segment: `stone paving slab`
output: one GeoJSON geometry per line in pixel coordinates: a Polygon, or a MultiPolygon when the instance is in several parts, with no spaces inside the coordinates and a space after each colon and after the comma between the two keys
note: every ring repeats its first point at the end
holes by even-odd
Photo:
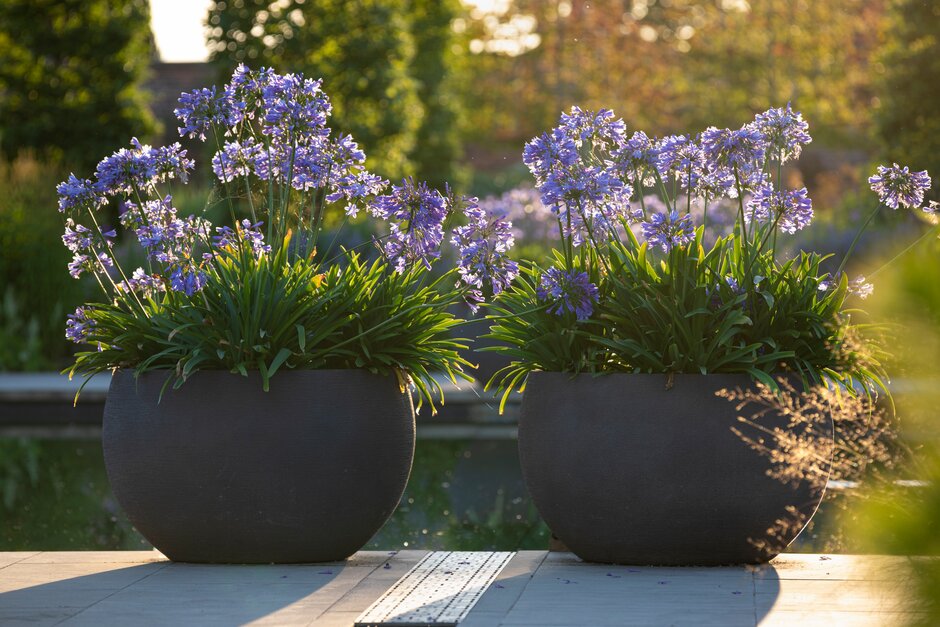
{"type": "MultiPolygon", "coordinates": [[[[462,623],[462,627],[624,625],[786,625],[840,627],[844,625],[903,625],[918,615],[906,597],[910,560],[906,557],[786,554],[764,567],[685,568],[633,567],[583,563],[571,554],[520,550],[462,623]]],[[[344,562],[326,564],[221,566],[171,563],[156,551],[106,552],[0,552],[0,625],[88,625],[305,625],[347,627],[373,602],[427,553],[423,551],[363,551],[344,562]]]]}

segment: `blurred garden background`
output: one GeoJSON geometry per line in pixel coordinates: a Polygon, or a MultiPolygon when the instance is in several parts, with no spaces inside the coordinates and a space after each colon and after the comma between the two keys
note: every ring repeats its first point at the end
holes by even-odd
{"type": "MultiPolygon", "coordinates": [[[[440,187],[446,182],[508,212],[522,238],[513,252],[520,257],[541,255],[552,235],[520,157],[525,141],[553,127],[561,110],[611,108],[633,129],[656,135],[698,132],[708,125],[737,127],[768,108],[790,104],[809,121],[813,142],[785,174],[793,187],[807,186],[817,215],[813,228],[786,241],[788,247],[844,252],[860,220],[877,202],[865,183],[877,164],[896,162],[934,175],[933,200],[940,199],[940,3],[930,0],[598,0],[224,0],[202,3],[135,0],[0,0],[0,372],[59,371],[68,364],[72,348],[63,335],[65,314],[93,295],[92,286],[69,277],[54,186],[71,172],[87,177],[99,159],[125,145],[132,136],[153,144],[179,141],[173,112],[179,92],[225,81],[237,63],[321,76],[334,104],[334,127],[353,134],[369,156],[369,167],[393,181],[409,175],[440,187]]],[[[931,480],[930,487],[895,491],[887,479],[826,519],[828,529],[804,540],[808,549],[940,554],[940,467],[936,451],[940,422],[940,244],[929,217],[885,210],[861,243],[851,274],[865,274],[876,289],[861,305],[875,321],[887,321],[902,438],[916,453],[903,478],[931,480]]],[[[525,496],[514,460],[514,442],[420,439],[412,482],[400,510],[373,545],[385,547],[512,548],[546,546],[548,534],[525,496]],[[470,460],[490,459],[484,474],[470,460]]],[[[126,524],[109,495],[97,441],[0,437],[0,549],[135,548],[142,541],[126,524]]],[[[205,145],[183,141],[197,162],[196,185],[174,199],[182,215],[201,212],[212,182],[205,145]]]]}

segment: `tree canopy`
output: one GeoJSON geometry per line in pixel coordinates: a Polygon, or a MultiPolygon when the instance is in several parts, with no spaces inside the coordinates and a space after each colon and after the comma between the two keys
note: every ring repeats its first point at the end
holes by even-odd
{"type": "Polygon", "coordinates": [[[150,13],[148,0],[4,0],[0,5],[0,149],[8,160],[23,152],[31,152],[44,157],[62,160],[74,168],[89,168],[103,155],[126,143],[130,136],[145,137],[155,129],[143,87],[147,69],[155,53],[149,22],[150,13]]]}
{"type": "Polygon", "coordinates": [[[450,26],[457,1],[435,2],[428,0],[284,0],[273,3],[266,0],[216,0],[211,6],[208,19],[211,60],[220,67],[220,75],[228,74],[239,61],[255,67],[265,65],[281,71],[301,71],[309,77],[321,77],[334,105],[333,127],[352,134],[369,155],[369,166],[383,176],[396,177],[415,174],[437,184],[448,178],[460,146],[450,127],[456,123],[456,102],[448,93],[452,34],[450,26]]]}

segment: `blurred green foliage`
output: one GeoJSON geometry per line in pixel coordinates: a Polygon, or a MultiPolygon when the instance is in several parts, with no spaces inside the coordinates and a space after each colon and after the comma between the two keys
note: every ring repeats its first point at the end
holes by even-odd
{"type": "Polygon", "coordinates": [[[37,441],[24,438],[13,438],[9,439],[0,439],[0,506],[7,512],[12,511],[18,500],[22,500],[28,489],[35,487],[39,480],[40,469],[40,447],[37,441]]]}
{"type": "Polygon", "coordinates": [[[64,316],[81,302],[86,294],[82,283],[71,278],[66,269],[71,256],[60,240],[65,222],[57,210],[55,186],[64,176],[59,169],[26,156],[11,163],[0,162],[0,243],[0,298],[4,298],[3,311],[0,315],[0,337],[8,338],[10,343],[0,350],[0,369],[20,370],[55,369],[61,365],[57,362],[71,353],[64,336],[64,316]]]}
{"type": "MultiPolygon", "coordinates": [[[[922,0],[893,0],[890,5],[887,37],[879,55],[879,64],[884,68],[879,87],[880,106],[876,114],[877,129],[887,158],[916,170],[926,169],[933,174],[935,182],[940,174],[940,108],[936,105],[940,95],[940,3],[922,0]]],[[[940,185],[935,184],[929,198],[940,199],[940,185]]]]}
{"type": "Polygon", "coordinates": [[[40,325],[37,317],[22,310],[18,304],[16,295],[11,287],[7,287],[6,292],[0,298],[0,371],[37,371],[54,367],[46,357],[40,338],[40,325]]]}
{"type": "Polygon", "coordinates": [[[454,176],[454,162],[459,153],[456,100],[450,93],[450,68],[454,54],[450,22],[457,7],[455,0],[441,2],[426,0],[318,0],[314,3],[291,0],[272,4],[266,0],[216,0],[211,6],[208,19],[211,61],[219,67],[220,77],[230,74],[233,66],[241,61],[252,67],[266,65],[281,71],[296,71],[324,79],[324,87],[332,98],[334,127],[343,133],[350,133],[367,152],[370,168],[391,179],[414,174],[438,184],[454,176]]]}
{"type": "Polygon", "coordinates": [[[418,83],[418,96],[425,109],[424,116],[418,129],[415,144],[410,156],[415,168],[415,177],[437,188],[442,188],[446,182],[460,189],[465,187],[468,173],[457,165],[462,154],[461,117],[463,107],[457,92],[459,76],[455,71],[464,56],[464,44],[450,26],[461,11],[460,0],[410,0],[409,16],[417,53],[411,67],[411,72],[418,83]]]}
{"type": "Polygon", "coordinates": [[[92,167],[100,155],[124,143],[132,135],[144,137],[154,130],[154,121],[148,109],[143,83],[154,49],[149,23],[150,12],[147,0],[4,0],[0,6],[0,149],[8,159],[26,150],[82,168],[92,167]]]}
{"type": "MultiPolygon", "coordinates": [[[[851,531],[864,545],[864,550],[881,553],[940,556],[940,380],[940,263],[940,243],[935,225],[928,238],[919,242],[911,251],[888,265],[872,279],[876,286],[874,294],[866,305],[872,314],[893,323],[893,349],[896,355],[895,368],[907,389],[905,394],[896,394],[898,413],[904,435],[914,446],[914,458],[900,478],[927,481],[923,488],[903,488],[891,485],[877,486],[864,504],[855,511],[855,522],[851,531]]],[[[915,579],[913,589],[926,609],[926,615],[911,617],[925,625],[940,625],[940,559],[913,559],[915,579]]]]}
{"type": "Polygon", "coordinates": [[[150,548],[133,529],[111,495],[103,462],[100,441],[0,439],[0,487],[4,503],[0,505],[0,550],[64,550],[87,549],[126,550],[150,548]],[[13,503],[12,509],[5,506],[8,501],[13,503]]]}

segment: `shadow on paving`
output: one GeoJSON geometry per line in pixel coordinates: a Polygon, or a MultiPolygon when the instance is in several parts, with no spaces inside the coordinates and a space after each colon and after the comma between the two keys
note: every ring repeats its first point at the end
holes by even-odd
{"type": "MultiPolygon", "coordinates": [[[[285,620],[295,613],[312,620],[338,600],[337,594],[328,594],[318,598],[317,594],[353,567],[343,563],[304,565],[205,565],[164,562],[156,562],[106,570],[110,565],[102,565],[102,572],[58,579],[35,585],[28,585],[44,567],[48,571],[49,565],[21,563],[4,568],[0,588],[0,624],[56,624],[64,620],[69,624],[192,624],[205,621],[242,624],[260,619],[275,613],[285,620]]],[[[60,564],[52,571],[56,577],[90,566],[86,564],[60,564]]]]}
{"type": "Polygon", "coordinates": [[[774,567],[647,567],[580,563],[574,556],[564,560],[547,559],[530,580],[526,577],[515,577],[498,580],[484,595],[460,627],[476,627],[538,625],[544,627],[585,625],[663,625],[680,624],[736,626],[753,626],[762,622],[774,607],[781,590],[779,575],[774,567]]]}

